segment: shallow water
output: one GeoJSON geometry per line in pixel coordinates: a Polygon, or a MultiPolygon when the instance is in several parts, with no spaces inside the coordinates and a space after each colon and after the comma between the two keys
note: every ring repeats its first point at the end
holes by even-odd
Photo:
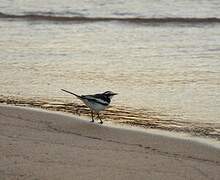
{"type": "Polygon", "coordinates": [[[51,6],[51,1],[42,1],[42,4],[34,1],[23,2],[24,4],[19,5],[15,3],[21,1],[2,1],[0,5],[5,10],[0,13],[22,16],[6,18],[0,14],[0,71],[1,95],[26,98],[33,98],[55,100],[80,103],[79,101],[60,91],[61,87],[79,94],[87,94],[111,90],[120,94],[113,99],[112,106],[127,107],[131,108],[136,111],[154,112],[162,120],[172,120],[184,122],[212,123],[219,127],[220,111],[219,112],[220,103],[220,24],[217,19],[213,22],[207,18],[220,18],[220,3],[216,1],[203,1],[200,5],[197,1],[173,4],[173,1],[161,1],[161,3],[151,2],[154,6],[149,6],[149,1],[123,1],[117,4],[97,1],[91,2],[77,2],[79,9],[72,5],[67,0],[60,4],[56,0],[51,6]],[[56,17],[101,17],[109,17],[111,20],[77,20],[73,19],[66,21],[56,17]],[[141,18],[141,22],[134,20],[128,22],[128,18],[141,18]],[[171,17],[171,22],[167,22],[167,17],[171,17]],[[188,6],[195,7],[193,12],[188,6]],[[35,16],[26,17],[27,13],[35,16]],[[186,17],[191,19],[182,21],[186,17]]]}

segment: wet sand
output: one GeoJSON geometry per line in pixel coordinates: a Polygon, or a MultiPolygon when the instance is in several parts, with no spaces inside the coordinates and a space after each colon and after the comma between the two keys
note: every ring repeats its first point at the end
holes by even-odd
{"type": "MultiPolygon", "coordinates": [[[[115,106],[110,107],[101,113],[102,118],[104,121],[108,121],[119,124],[127,125],[149,129],[156,129],[169,131],[176,132],[180,132],[190,134],[194,136],[205,137],[211,138],[220,141],[220,124],[218,123],[191,122],[181,121],[173,119],[169,119],[166,115],[153,111],[146,109],[142,109],[120,106],[115,106]]],[[[64,101],[48,99],[32,98],[27,98],[12,96],[4,96],[0,95],[0,103],[5,104],[20,106],[39,108],[45,109],[53,111],[58,111],[70,113],[79,116],[85,116],[90,117],[91,115],[89,108],[88,108],[80,102],[79,103],[73,102],[75,103],[64,101]]]]}
{"type": "Polygon", "coordinates": [[[66,179],[131,179],[138,179],[159,180],[166,179],[175,180],[192,179],[205,180],[209,179],[216,180],[220,179],[220,150],[211,146],[192,141],[137,131],[111,127],[107,125],[101,125],[97,123],[90,123],[88,119],[82,120],[77,117],[58,112],[52,112],[4,105],[0,105],[0,180],[28,179],[55,180],[66,179]]]}

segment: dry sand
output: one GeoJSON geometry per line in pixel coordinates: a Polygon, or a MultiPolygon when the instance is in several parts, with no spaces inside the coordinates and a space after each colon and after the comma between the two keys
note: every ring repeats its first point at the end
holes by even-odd
{"type": "Polygon", "coordinates": [[[136,131],[110,127],[105,125],[101,125],[96,123],[91,123],[87,120],[81,120],[76,117],[58,113],[1,105],[0,108],[0,180],[15,180],[19,179],[34,180],[50,180],[97,179],[111,180],[118,179],[135,180],[164,180],[195,180],[220,180],[220,149],[204,144],[188,140],[180,139],[136,131]]]}

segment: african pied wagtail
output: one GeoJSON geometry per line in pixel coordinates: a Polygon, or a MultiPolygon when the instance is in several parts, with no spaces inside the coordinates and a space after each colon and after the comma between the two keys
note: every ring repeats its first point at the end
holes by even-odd
{"type": "Polygon", "coordinates": [[[83,102],[86,106],[90,108],[91,112],[92,120],[91,122],[94,122],[93,114],[96,113],[97,113],[99,119],[101,124],[103,123],[99,115],[99,112],[104,110],[110,103],[113,96],[118,94],[110,91],[107,91],[101,94],[87,95],[78,95],[72,92],[62,89],[61,90],[63,91],[71,94],[75,96],[83,102]]]}

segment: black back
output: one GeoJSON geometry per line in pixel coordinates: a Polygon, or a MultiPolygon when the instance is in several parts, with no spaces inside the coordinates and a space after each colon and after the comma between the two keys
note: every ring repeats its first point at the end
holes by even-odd
{"type": "Polygon", "coordinates": [[[110,97],[106,94],[102,93],[104,94],[95,94],[94,97],[97,98],[102,99],[102,100],[107,102],[110,103],[111,101],[110,97]]]}

